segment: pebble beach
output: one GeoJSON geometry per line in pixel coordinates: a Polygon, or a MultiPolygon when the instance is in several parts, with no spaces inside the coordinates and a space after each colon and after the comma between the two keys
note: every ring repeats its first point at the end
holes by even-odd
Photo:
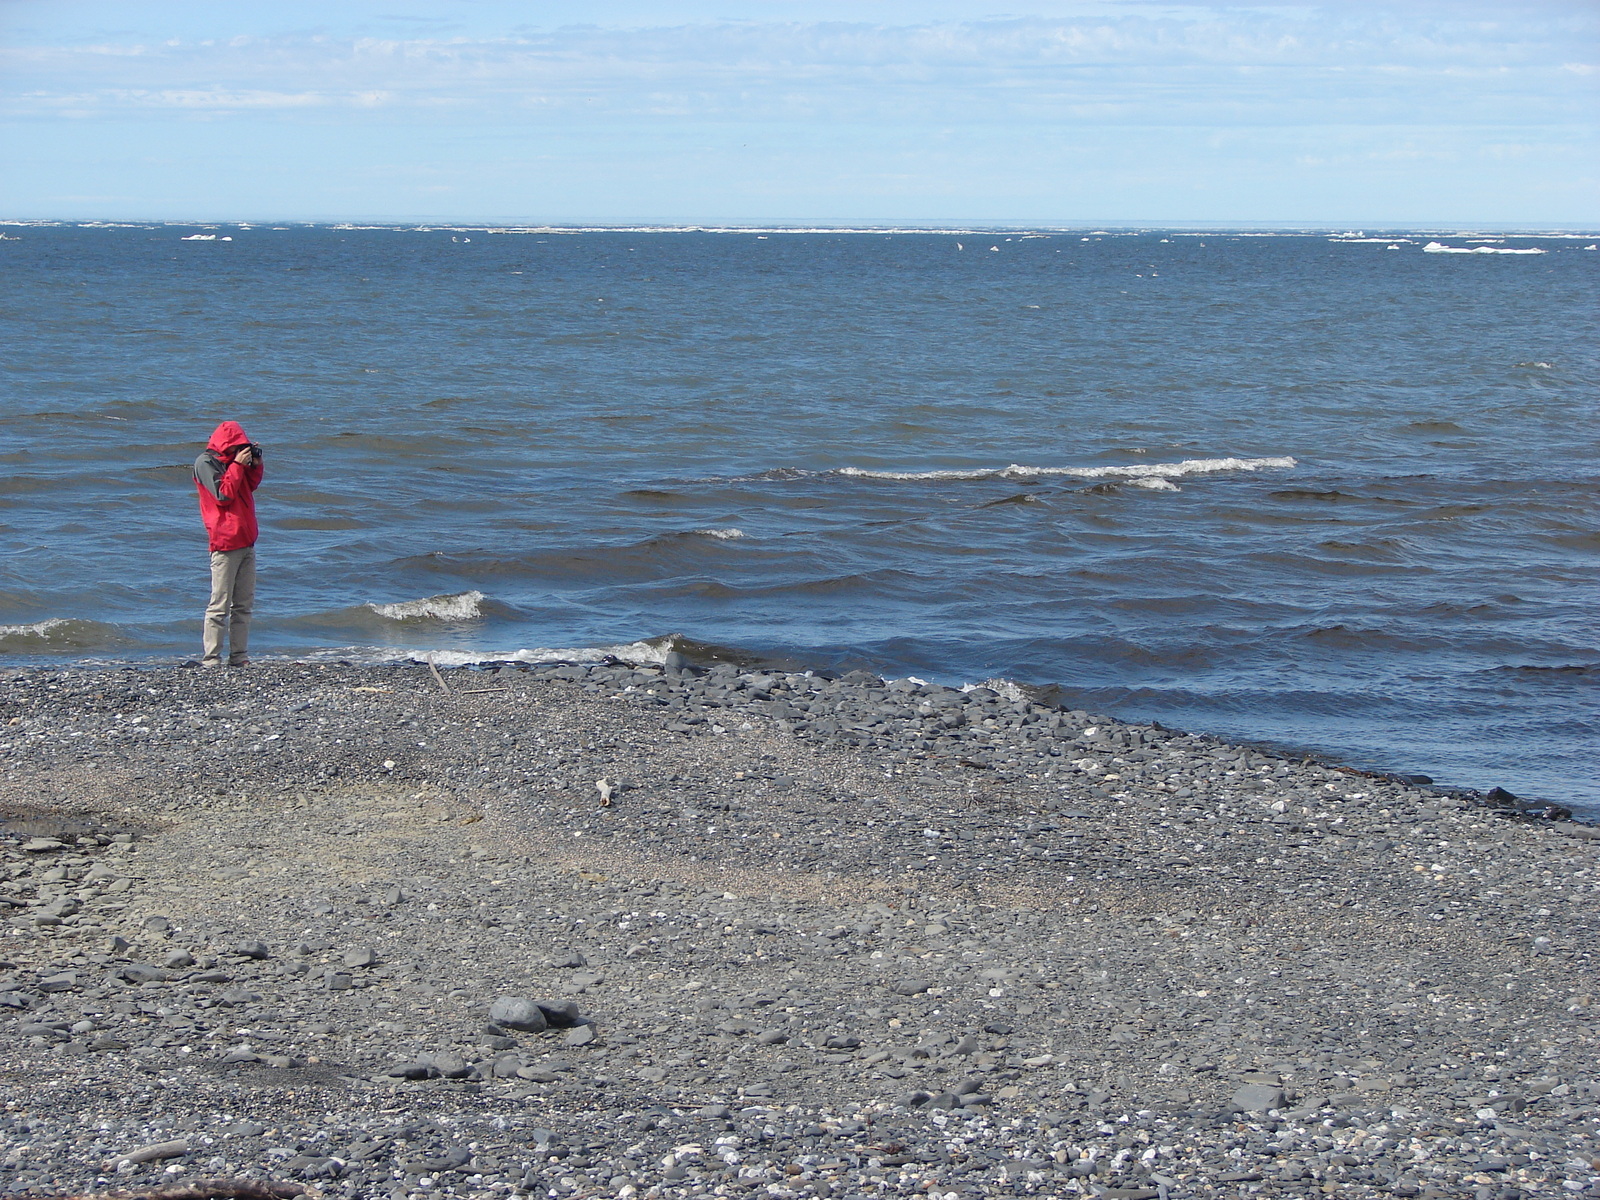
{"type": "Polygon", "coordinates": [[[959,690],[906,679],[611,662],[436,671],[428,666],[273,663],[244,669],[9,669],[0,688],[0,1195],[51,1197],[272,1183],[281,1194],[366,1198],[1000,1197],[1600,1197],[1600,830],[1501,795],[1452,791],[1154,725],[1131,725],[1005,685],[959,690]]]}

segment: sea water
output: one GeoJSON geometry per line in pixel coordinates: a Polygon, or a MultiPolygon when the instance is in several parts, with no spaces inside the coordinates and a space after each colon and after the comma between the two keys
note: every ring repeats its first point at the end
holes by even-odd
{"type": "Polygon", "coordinates": [[[1139,231],[713,231],[12,224],[0,228],[0,660],[15,663],[161,663],[194,657],[209,574],[189,465],[219,419],[238,419],[265,448],[255,654],[366,660],[433,653],[440,663],[611,654],[649,659],[677,644],[696,654],[938,680],[1055,684],[1073,705],[1312,752],[1343,762],[1564,802],[1599,816],[1596,611],[1600,258],[1591,238],[1139,231]]]}

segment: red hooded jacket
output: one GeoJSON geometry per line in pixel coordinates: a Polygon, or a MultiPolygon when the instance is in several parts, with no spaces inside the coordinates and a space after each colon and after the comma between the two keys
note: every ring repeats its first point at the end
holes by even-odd
{"type": "Polygon", "coordinates": [[[254,546],[258,533],[253,494],[264,476],[259,454],[251,467],[245,468],[233,460],[238,450],[251,443],[243,428],[234,421],[223,421],[211,436],[206,449],[196,460],[193,474],[211,551],[229,551],[254,546]]]}

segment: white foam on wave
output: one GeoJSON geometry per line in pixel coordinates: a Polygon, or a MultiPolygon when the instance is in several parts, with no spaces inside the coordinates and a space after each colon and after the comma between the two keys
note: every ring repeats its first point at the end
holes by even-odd
{"type": "Polygon", "coordinates": [[[853,467],[839,468],[833,473],[841,476],[896,481],[979,480],[988,479],[1030,479],[1053,476],[1092,479],[1125,478],[1156,490],[1170,490],[1163,485],[1166,481],[1187,476],[1227,472],[1294,468],[1298,464],[1292,456],[1241,458],[1233,457],[1185,460],[1179,462],[1095,467],[1035,467],[1013,464],[1003,468],[909,472],[879,471],[853,467]]]}
{"type": "Polygon", "coordinates": [[[1423,252],[1436,254],[1517,255],[1538,255],[1548,253],[1543,248],[1512,248],[1481,245],[1469,248],[1448,246],[1433,240],[1423,247],[1423,252]]]}
{"type": "Polygon", "coordinates": [[[637,664],[665,664],[671,645],[641,641],[632,643],[589,648],[525,648],[512,651],[485,651],[481,652],[446,650],[428,652],[406,651],[394,655],[395,659],[418,662],[431,662],[440,667],[456,667],[501,662],[538,664],[561,663],[594,663],[612,659],[637,664]]]}
{"type": "Polygon", "coordinates": [[[691,531],[692,536],[699,536],[719,540],[738,540],[746,536],[741,529],[731,528],[704,528],[691,531]]]}
{"type": "Polygon", "coordinates": [[[1010,702],[1025,702],[1030,699],[1029,694],[1013,682],[1002,677],[994,677],[978,683],[962,684],[960,690],[966,694],[981,687],[993,691],[1010,702]]]}
{"type": "Polygon", "coordinates": [[[417,620],[464,621],[478,619],[482,614],[482,604],[487,598],[484,593],[474,590],[461,593],[440,595],[387,604],[369,603],[365,606],[381,617],[394,621],[417,620]]]}
{"type": "Polygon", "coordinates": [[[831,472],[840,476],[900,481],[943,480],[967,480],[1000,477],[1017,468],[1010,467],[1002,469],[983,468],[968,470],[941,470],[918,472],[877,471],[860,468],[846,467],[831,472]]]}
{"type": "Polygon", "coordinates": [[[62,618],[51,618],[29,624],[16,624],[0,625],[0,640],[17,638],[22,639],[35,639],[48,642],[54,632],[70,624],[69,620],[62,618]]]}
{"type": "Polygon", "coordinates": [[[63,650],[75,651],[134,644],[137,640],[115,625],[84,618],[48,618],[36,622],[0,625],[0,652],[10,653],[63,650]]]}

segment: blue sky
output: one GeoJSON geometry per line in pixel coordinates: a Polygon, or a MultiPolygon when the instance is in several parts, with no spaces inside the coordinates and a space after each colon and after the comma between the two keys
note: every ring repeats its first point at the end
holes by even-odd
{"type": "Polygon", "coordinates": [[[0,216],[20,218],[391,220],[598,223],[1192,222],[1363,225],[1600,226],[1600,9],[1590,1],[1222,5],[1042,0],[1010,6],[962,0],[685,0],[516,3],[494,0],[367,3],[0,0],[0,216]]]}

